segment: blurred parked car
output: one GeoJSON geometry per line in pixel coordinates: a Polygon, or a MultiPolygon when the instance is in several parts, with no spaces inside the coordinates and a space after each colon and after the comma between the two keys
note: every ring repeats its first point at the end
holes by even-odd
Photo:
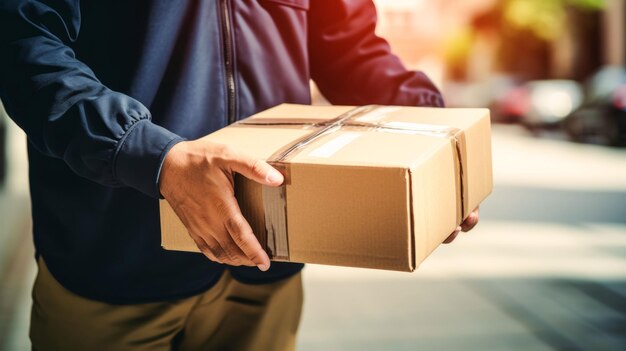
{"type": "Polygon", "coordinates": [[[492,121],[499,123],[521,123],[522,118],[530,108],[530,101],[528,91],[525,87],[519,86],[514,86],[502,92],[498,99],[495,100],[492,105],[492,121]]]}
{"type": "Polygon", "coordinates": [[[501,74],[493,76],[487,80],[476,82],[454,81],[448,81],[444,83],[443,88],[444,99],[447,107],[466,107],[481,108],[488,107],[491,111],[491,122],[500,123],[516,122],[518,118],[513,118],[513,120],[509,120],[509,113],[503,114],[499,109],[500,103],[508,92],[519,84],[512,76],[501,74]]]}
{"type": "Polygon", "coordinates": [[[616,146],[621,145],[626,145],[626,71],[623,67],[609,66],[598,71],[590,80],[587,86],[587,98],[585,103],[563,120],[562,126],[571,139],[578,142],[586,142],[616,146]]]}
{"type": "Polygon", "coordinates": [[[537,80],[528,82],[512,88],[503,93],[494,105],[494,111],[500,121],[520,123],[532,130],[540,128],[557,127],[560,121],[581,105],[583,98],[583,90],[579,83],[571,80],[537,80]]]}

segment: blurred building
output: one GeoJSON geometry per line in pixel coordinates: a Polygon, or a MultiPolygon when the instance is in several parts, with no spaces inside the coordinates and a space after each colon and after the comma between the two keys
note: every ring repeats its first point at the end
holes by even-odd
{"type": "Polygon", "coordinates": [[[624,66],[626,63],[626,3],[622,0],[607,0],[607,4],[606,9],[603,14],[603,32],[602,32],[605,44],[604,59],[605,63],[611,65],[619,65],[624,66]]]}
{"type": "Polygon", "coordinates": [[[605,64],[624,65],[624,52],[626,7],[623,0],[472,0],[465,1],[451,0],[430,1],[422,0],[376,0],[379,13],[378,33],[389,40],[394,50],[409,67],[426,70],[440,84],[445,79],[452,80],[475,81],[487,80],[494,74],[508,74],[523,80],[562,78],[582,81],[605,64]]]}

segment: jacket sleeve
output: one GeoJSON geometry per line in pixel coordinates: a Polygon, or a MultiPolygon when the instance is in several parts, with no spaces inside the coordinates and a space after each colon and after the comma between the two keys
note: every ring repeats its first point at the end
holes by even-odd
{"type": "Polygon", "coordinates": [[[78,59],[70,46],[78,37],[80,25],[79,0],[51,0],[47,1],[3,0],[0,5],[0,96],[9,115],[25,132],[30,143],[39,151],[49,156],[61,159],[77,174],[106,186],[130,186],[152,197],[158,198],[158,176],[165,154],[174,144],[182,139],[175,134],[151,122],[150,111],[139,102],[128,96],[110,90],[97,79],[93,71],[78,59]]]}
{"type": "Polygon", "coordinates": [[[323,94],[333,104],[361,105],[366,104],[388,104],[414,106],[443,106],[443,99],[438,90],[423,72],[408,71],[396,56],[392,54],[388,42],[374,34],[377,20],[375,7],[371,0],[311,0],[309,14],[309,46],[311,75],[323,94]]]}

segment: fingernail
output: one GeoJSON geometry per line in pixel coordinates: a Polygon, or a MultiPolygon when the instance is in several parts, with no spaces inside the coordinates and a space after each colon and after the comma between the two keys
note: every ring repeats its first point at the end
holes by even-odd
{"type": "Polygon", "coordinates": [[[283,182],[283,177],[281,173],[275,170],[271,170],[273,171],[270,171],[266,178],[266,180],[270,183],[277,183],[279,184],[283,182]]]}
{"type": "Polygon", "coordinates": [[[460,232],[462,229],[462,227],[460,226],[456,228],[456,232],[460,232]]]}
{"type": "Polygon", "coordinates": [[[260,264],[256,266],[260,269],[260,270],[264,272],[268,270],[269,268],[269,264],[260,264]]]}

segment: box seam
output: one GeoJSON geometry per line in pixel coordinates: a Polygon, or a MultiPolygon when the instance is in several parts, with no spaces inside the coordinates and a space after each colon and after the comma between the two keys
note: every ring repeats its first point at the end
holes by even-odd
{"type": "Polygon", "coordinates": [[[409,204],[408,208],[409,212],[409,228],[410,242],[409,246],[410,252],[409,268],[412,273],[416,268],[416,258],[415,254],[416,248],[415,233],[413,199],[413,184],[412,179],[413,175],[411,170],[410,168],[406,169],[408,181],[408,190],[409,194],[408,198],[409,204]]]}

